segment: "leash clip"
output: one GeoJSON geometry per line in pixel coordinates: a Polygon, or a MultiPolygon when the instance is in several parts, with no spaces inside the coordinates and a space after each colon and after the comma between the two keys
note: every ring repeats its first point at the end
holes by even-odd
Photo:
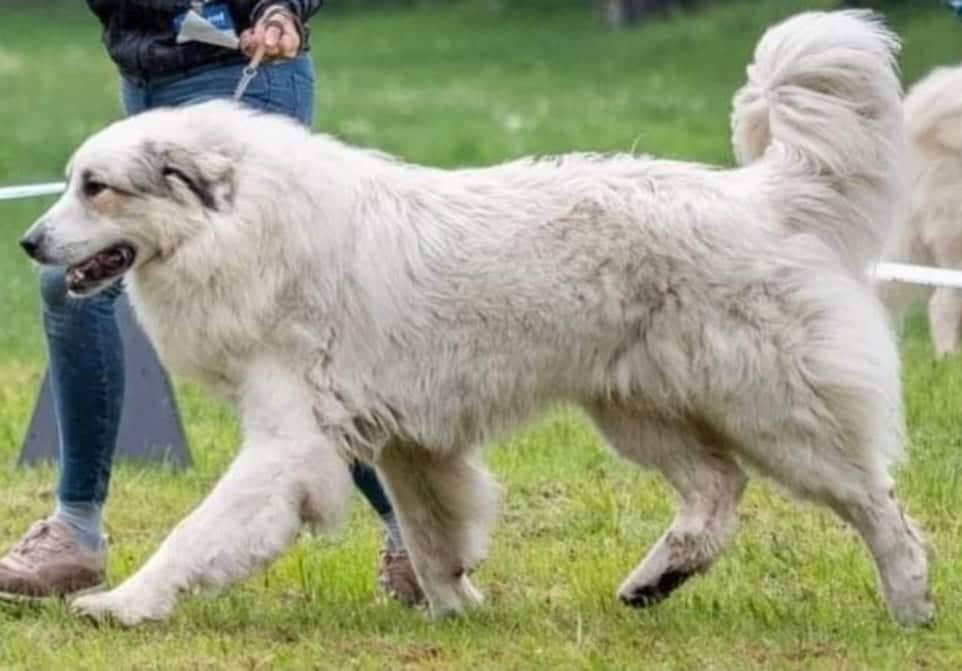
{"type": "Polygon", "coordinates": [[[232,98],[237,102],[242,99],[250,83],[257,75],[265,50],[265,45],[262,43],[258,48],[248,64],[243,70],[232,98]]]}

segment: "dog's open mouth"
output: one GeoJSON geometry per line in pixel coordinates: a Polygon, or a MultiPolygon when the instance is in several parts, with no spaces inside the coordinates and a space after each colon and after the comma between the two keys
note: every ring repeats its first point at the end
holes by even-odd
{"type": "Polygon", "coordinates": [[[84,294],[122,275],[133,266],[136,256],[136,251],[131,245],[122,243],[108,248],[83,261],[68,268],[66,276],[68,291],[77,294],[84,294]]]}

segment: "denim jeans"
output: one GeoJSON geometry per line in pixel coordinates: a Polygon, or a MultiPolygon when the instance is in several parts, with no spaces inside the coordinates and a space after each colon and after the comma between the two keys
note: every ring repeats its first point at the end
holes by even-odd
{"type": "MultiPolygon", "coordinates": [[[[61,502],[102,504],[106,500],[121,413],[124,391],[124,363],[121,338],[115,318],[115,303],[123,288],[118,285],[91,297],[80,300],[67,297],[63,268],[46,268],[41,275],[43,322],[49,351],[51,382],[60,437],[61,466],[57,497],[61,502]]],[[[132,115],[157,107],[185,105],[233,95],[244,64],[232,64],[205,69],[179,76],[144,82],[122,79],[122,97],[126,113],[132,115]]],[[[310,127],[313,121],[314,75],[312,62],[305,54],[293,60],[263,65],[246,90],[243,101],[256,108],[293,117],[310,127]]],[[[359,461],[351,468],[355,482],[381,517],[391,514],[391,506],[373,470],[359,461]]]]}

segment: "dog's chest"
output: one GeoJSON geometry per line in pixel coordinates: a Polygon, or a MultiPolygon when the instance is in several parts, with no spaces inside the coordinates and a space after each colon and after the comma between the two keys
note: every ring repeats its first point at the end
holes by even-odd
{"type": "Polygon", "coordinates": [[[169,294],[164,298],[133,283],[129,290],[136,315],[166,367],[178,375],[188,377],[213,388],[223,394],[230,396],[240,377],[241,362],[248,348],[246,339],[238,337],[237,316],[229,308],[200,299],[195,295],[181,297],[169,294]]]}

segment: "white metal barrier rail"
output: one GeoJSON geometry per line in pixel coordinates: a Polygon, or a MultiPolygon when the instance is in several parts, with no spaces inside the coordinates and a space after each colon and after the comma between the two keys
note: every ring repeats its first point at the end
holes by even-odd
{"type": "Polygon", "coordinates": [[[26,198],[47,195],[53,195],[61,193],[65,187],[65,183],[60,182],[54,183],[31,184],[19,186],[0,187],[0,201],[26,198]]]}
{"type": "Polygon", "coordinates": [[[875,274],[877,278],[883,281],[896,281],[905,283],[954,288],[962,288],[962,271],[924,266],[886,262],[881,262],[876,265],[875,274]]]}
{"type": "MultiPolygon", "coordinates": [[[[962,288],[962,271],[898,263],[881,262],[877,264],[875,271],[876,277],[883,281],[896,281],[905,283],[956,288],[962,288]]],[[[0,187],[0,201],[20,199],[61,193],[65,187],[65,183],[61,182],[45,183],[6,187],[0,187]]]]}

